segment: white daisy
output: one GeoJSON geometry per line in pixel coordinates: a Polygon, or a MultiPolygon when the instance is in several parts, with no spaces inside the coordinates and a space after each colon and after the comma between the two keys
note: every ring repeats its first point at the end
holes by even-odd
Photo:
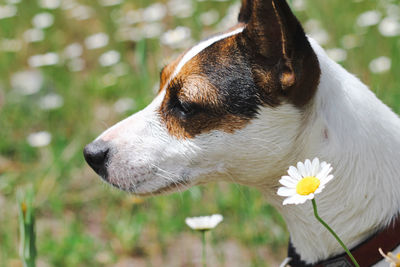
{"type": "Polygon", "coordinates": [[[390,264],[390,267],[399,267],[400,265],[400,253],[399,253],[395,255],[394,254],[390,252],[386,254],[383,252],[381,248],[379,248],[379,251],[381,255],[386,259],[384,260],[390,264]]]}
{"type": "Polygon", "coordinates": [[[210,216],[205,216],[186,218],[185,222],[188,226],[194,230],[201,231],[206,231],[214,228],[223,220],[223,216],[219,214],[215,214],[210,216]]]}
{"type": "Polygon", "coordinates": [[[39,29],[44,29],[49,27],[53,25],[54,21],[54,17],[51,13],[45,12],[43,12],[35,15],[32,20],[32,25],[33,23],[34,28],[39,29]]]}
{"type": "Polygon", "coordinates": [[[368,11],[361,14],[357,19],[357,25],[361,27],[367,27],[375,25],[379,23],[381,19],[381,15],[382,16],[380,12],[375,10],[371,10],[373,11],[368,11]]]}
{"type": "Polygon", "coordinates": [[[88,49],[93,50],[91,49],[95,49],[103,47],[107,45],[109,41],[109,36],[105,33],[101,32],[88,36],[84,41],[87,48],[88,49]]]}
{"type": "Polygon", "coordinates": [[[391,68],[391,59],[385,56],[381,56],[371,61],[369,65],[369,69],[374,73],[383,73],[389,71],[391,68]]]}
{"type": "Polygon", "coordinates": [[[347,51],[343,49],[339,48],[330,48],[332,49],[327,49],[326,51],[329,57],[333,60],[337,62],[342,62],[346,60],[347,58],[347,51]]]}
{"type": "Polygon", "coordinates": [[[99,61],[100,65],[104,67],[111,66],[117,64],[120,60],[121,56],[119,52],[114,50],[111,50],[104,53],[99,57],[99,61]]]}
{"type": "Polygon", "coordinates": [[[320,163],[318,158],[315,158],[312,162],[308,159],[304,162],[298,162],[297,167],[290,166],[287,172],[288,172],[289,176],[284,176],[278,181],[284,186],[279,188],[277,194],[281,196],[288,197],[284,200],[283,205],[292,204],[301,204],[308,200],[313,199],[315,195],[321,192],[325,187],[325,186],[334,176],[329,173],[332,171],[331,165],[324,162],[320,163]]]}
{"type": "Polygon", "coordinates": [[[27,141],[31,147],[43,147],[49,145],[51,141],[52,137],[52,136],[49,132],[45,131],[40,131],[42,132],[37,132],[29,134],[27,137],[27,141]]]}
{"type": "Polygon", "coordinates": [[[190,29],[186,27],[179,26],[173,30],[169,30],[162,35],[160,39],[162,44],[167,45],[173,48],[176,48],[180,46],[179,44],[184,43],[185,40],[190,39],[191,34],[191,30],[190,29]]]}

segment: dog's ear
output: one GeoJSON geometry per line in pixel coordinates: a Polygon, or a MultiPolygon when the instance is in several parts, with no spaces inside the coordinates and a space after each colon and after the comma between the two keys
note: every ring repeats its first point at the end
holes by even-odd
{"type": "Polygon", "coordinates": [[[239,22],[246,23],[249,21],[251,15],[252,9],[251,4],[252,6],[253,1],[251,0],[242,0],[242,4],[239,15],[238,20],[239,22]]]}
{"type": "Polygon", "coordinates": [[[286,0],[242,0],[242,6],[239,17],[239,22],[246,24],[243,34],[245,40],[246,46],[256,53],[257,62],[268,62],[268,64],[273,64],[279,76],[278,78],[282,91],[289,96],[300,105],[307,101],[306,97],[314,93],[294,90],[305,82],[307,86],[311,86],[310,90],[315,90],[319,80],[320,71],[318,61],[310,45],[301,25],[290,9],[286,0]],[[302,74],[305,68],[310,68],[315,72],[309,78],[302,74]]]}

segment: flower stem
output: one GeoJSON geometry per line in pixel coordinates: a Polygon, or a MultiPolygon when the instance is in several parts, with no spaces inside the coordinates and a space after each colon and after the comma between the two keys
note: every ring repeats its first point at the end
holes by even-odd
{"type": "Polygon", "coordinates": [[[322,218],[320,218],[317,211],[317,207],[315,199],[312,199],[313,208],[314,210],[314,214],[317,220],[332,234],[345,251],[352,261],[356,267],[360,267],[359,265],[349,250],[346,246],[341,240],[335,232],[329,227],[327,223],[324,222],[322,218]]]}
{"type": "Polygon", "coordinates": [[[203,267],[206,267],[207,266],[206,261],[206,230],[203,230],[201,231],[202,235],[202,263],[203,267]]]}

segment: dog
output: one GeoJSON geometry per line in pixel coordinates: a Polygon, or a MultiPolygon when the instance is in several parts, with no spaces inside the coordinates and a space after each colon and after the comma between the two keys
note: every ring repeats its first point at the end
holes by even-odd
{"type": "Polygon", "coordinates": [[[342,256],[343,250],[334,238],[313,217],[311,204],[282,206],[282,198],[276,194],[280,177],[286,174],[287,167],[305,159],[317,157],[332,164],[335,178],[317,198],[320,214],[359,258],[363,266],[381,266],[384,262],[378,252],[379,246],[400,253],[400,229],[396,219],[400,209],[400,180],[397,168],[400,161],[400,119],[358,79],[329,58],[321,47],[312,39],[307,36],[285,0],[243,0],[237,25],[223,33],[212,36],[189,49],[162,70],[160,80],[160,89],[156,97],[146,108],[111,127],[84,148],[84,156],[89,165],[108,183],[120,189],[142,196],[170,193],[213,181],[230,181],[257,188],[263,192],[266,199],[283,215],[290,233],[289,264],[293,266],[353,266],[342,256]],[[378,243],[372,240],[381,239],[383,234],[395,240],[378,243]],[[363,262],[374,253],[374,261],[363,262]]]}

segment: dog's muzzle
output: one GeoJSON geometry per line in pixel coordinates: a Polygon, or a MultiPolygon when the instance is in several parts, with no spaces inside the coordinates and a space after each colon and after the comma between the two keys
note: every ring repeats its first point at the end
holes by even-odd
{"type": "Polygon", "coordinates": [[[92,169],[99,175],[104,179],[107,180],[108,176],[107,167],[107,162],[109,157],[110,151],[109,143],[101,140],[96,140],[85,147],[83,152],[85,159],[92,169]]]}

